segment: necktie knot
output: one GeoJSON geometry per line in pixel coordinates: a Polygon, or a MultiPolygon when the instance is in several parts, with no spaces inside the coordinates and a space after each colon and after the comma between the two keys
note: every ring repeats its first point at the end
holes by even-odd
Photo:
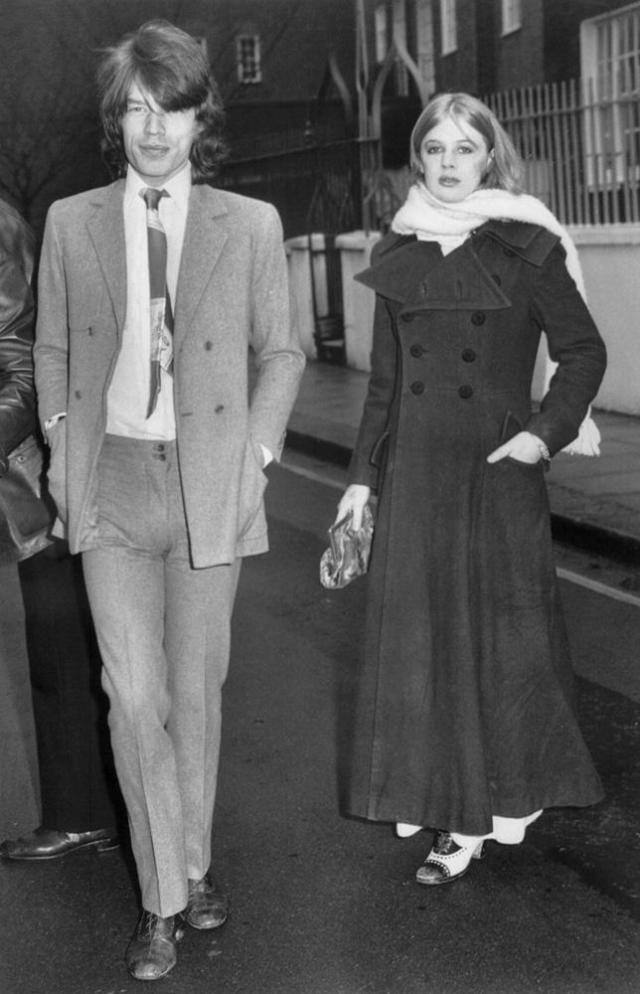
{"type": "Polygon", "coordinates": [[[162,197],[168,197],[169,195],[166,190],[162,189],[152,188],[146,188],[140,192],[146,205],[149,210],[157,211],[159,203],[162,197]]]}

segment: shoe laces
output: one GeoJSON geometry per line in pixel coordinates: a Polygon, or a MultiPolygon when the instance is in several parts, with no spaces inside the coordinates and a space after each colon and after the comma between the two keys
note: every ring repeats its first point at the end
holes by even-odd
{"type": "Polygon", "coordinates": [[[444,831],[438,831],[433,846],[433,852],[439,855],[452,855],[459,851],[461,848],[453,839],[451,833],[444,831]]]}

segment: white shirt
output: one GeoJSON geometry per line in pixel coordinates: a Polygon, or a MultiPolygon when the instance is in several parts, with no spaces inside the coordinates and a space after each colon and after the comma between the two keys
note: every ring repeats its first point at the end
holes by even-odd
{"type": "MultiPolygon", "coordinates": [[[[150,386],[150,317],[146,206],[140,194],[147,186],[129,164],[127,172],[123,206],[126,252],[126,311],[121,348],[107,396],[107,433],[149,440],[173,440],[176,436],[172,376],[162,370],[161,387],[156,407],[150,417],[146,417],[150,386]]],[[[191,183],[191,170],[189,163],[163,186],[170,196],[160,198],[159,216],[167,237],[167,284],[174,312],[179,268],[185,231],[191,183]]]]}

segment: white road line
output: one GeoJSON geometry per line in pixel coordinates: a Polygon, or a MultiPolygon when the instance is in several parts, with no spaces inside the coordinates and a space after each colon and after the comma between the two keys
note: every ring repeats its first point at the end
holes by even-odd
{"type": "MultiPolygon", "coordinates": [[[[559,578],[615,600],[635,606],[640,608],[640,595],[634,594],[586,577],[573,571],[558,566],[556,572],[559,578]]],[[[282,462],[281,467],[290,472],[339,491],[344,490],[344,484],[330,479],[325,474],[291,464],[282,462]]]]}
{"type": "Polygon", "coordinates": [[[339,491],[345,490],[345,484],[331,479],[322,473],[294,465],[283,461],[280,467],[290,472],[339,491]]]}
{"type": "Polygon", "coordinates": [[[605,584],[588,578],[573,571],[558,567],[556,570],[558,577],[572,583],[608,597],[640,608],[640,596],[605,584]]]}

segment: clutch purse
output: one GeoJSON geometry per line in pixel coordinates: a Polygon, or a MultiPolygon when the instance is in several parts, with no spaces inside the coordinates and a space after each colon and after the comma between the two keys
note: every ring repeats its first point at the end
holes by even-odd
{"type": "Polygon", "coordinates": [[[328,529],[330,544],[320,559],[320,582],[326,589],[339,589],[344,587],[357,577],[365,574],[368,568],[370,551],[373,534],[373,517],[370,509],[367,504],[364,509],[361,528],[355,532],[351,526],[351,512],[328,529]]]}

